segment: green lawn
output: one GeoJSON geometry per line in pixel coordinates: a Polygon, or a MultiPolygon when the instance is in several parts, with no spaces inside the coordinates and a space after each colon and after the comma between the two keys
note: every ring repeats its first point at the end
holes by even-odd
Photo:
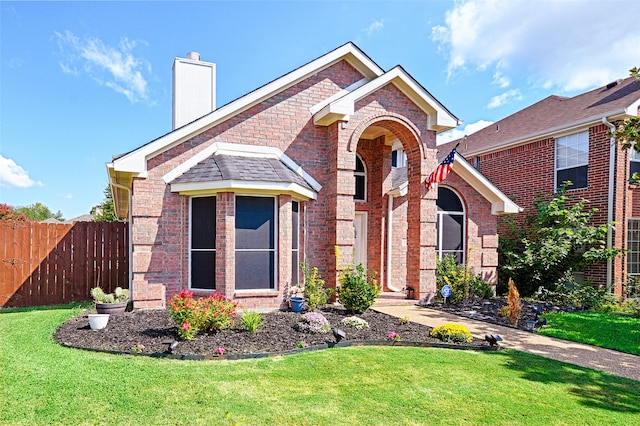
{"type": "Polygon", "coordinates": [[[400,347],[361,347],[339,348],[268,359],[237,361],[181,361],[135,356],[118,356],[60,347],[51,337],[58,325],[75,311],[67,307],[46,310],[0,311],[0,424],[42,425],[47,424],[222,424],[257,425],[263,424],[320,425],[326,424],[469,425],[485,424],[500,425],[626,425],[635,424],[640,416],[640,382],[622,378],[511,350],[495,352],[478,352],[400,347]]]}
{"type": "Polygon", "coordinates": [[[548,321],[548,325],[542,328],[538,333],[545,335],[620,351],[640,356],[640,319],[611,313],[587,312],[574,312],[572,313],[549,313],[544,315],[548,321]]]}

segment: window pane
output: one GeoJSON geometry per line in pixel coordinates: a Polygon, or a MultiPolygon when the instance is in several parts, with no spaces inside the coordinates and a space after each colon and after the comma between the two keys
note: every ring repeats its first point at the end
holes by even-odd
{"type": "Polygon", "coordinates": [[[398,165],[398,152],[399,151],[395,150],[393,151],[392,152],[392,167],[397,167],[398,165]]]}
{"type": "Polygon", "coordinates": [[[635,173],[636,173],[640,172],[640,161],[631,161],[630,164],[630,177],[635,173]]]}
{"type": "Polygon", "coordinates": [[[587,188],[587,182],[588,166],[581,166],[583,167],[578,167],[567,169],[557,171],[557,184],[559,188],[562,183],[568,180],[572,182],[572,185],[568,186],[567,189],[587,188]]]}
{"type": "Polygon", "coordinates": [[[191,287],[201,289],[215,289],[215,251],[191,251],[191,287]]]}
{"type": "Polygon", "coordinates": [[[363,176],[355,176],[355,192],[354,199],[357,200],[365,200],[365,177],[363,176]]]}
{"type": "Polygon", "coordinates": [[[582,132],[556,139],[556,167],[559,168],[580,166],[588,164],[588,132],[582,132]]]}
{"type": "Polygon", "coordinates": [[[298,249],[299,245],[299,203],[294,201],[292,204],[292,249],[298,249]]]}
{"type": "Polygon", "coordinates": [[[268,197],[254,197],[238,196],[236,199],[236,249],[274,249],[274,198],[268,197]]]}
{"type": "Polygon", "coordinates": [[[359,156],[356,156],[356,164],[355,171],[358,172],[364,173],[365,171],[364,165],[362,161],[359,156]]]}
{"type": "Polygon", "coordinates": [[[192,205],[192,216],[191,229],[192,249],[215,249],[216,227],[216,197],[197,197],[191,199],[192,205]]]}
{"type": "Polygon", "coordinates": [[[440,247],[445,251],[462,250],[463,244],[463,215],[452,215],[442,214],[442,241],[440,247]]]}
{"type": "Polygon", "coordinates": [[[235,270],[236,289],[271,289],[275,288],[274,283],[274,271],[275,261],[274,252],[270,251],[242,251],[236,253],[236,272],[235,270]]]}
{"type": "Polygon", "coordinates": [[[292,274],[291,285],[296,286],[299,284],[300,265],[299,254],[297,251],[293,251],[292,254],[292,260],[291,258],[292,264],[292,274]]]}

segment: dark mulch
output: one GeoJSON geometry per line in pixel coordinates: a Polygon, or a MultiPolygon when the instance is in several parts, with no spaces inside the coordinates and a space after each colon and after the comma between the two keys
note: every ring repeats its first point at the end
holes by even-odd
{"type": "MultiPolygon", "coordinates": [[[[88,318],[86,313],[73,317],[61,325],[55,335],[56,340],[63,345],[88,349],[124,352],[131,352],[134,345],[139,344],[143,345],[145,353],[164,353],[169,346],[165,343],[178,340],[176,325],[171,321],[168,310],[136,310],[119,315],[112,315],[106,328],[102,330],[91,330],[88,324],[88,318]]],[[[297,331],[293,328],[302,314],[289,311],[276,311],[263,314],[267,324],[253,334],[243,329],[239,321],[233,328],[216,332],[200,332],[193,341],[181,341],[172,353],[190,355],[214,355],[217,348],[223,347],[228,355],[286,351],[295,349],[297,344],[302,341],[312,346],[336,342],[332,332],[325,334],[309,334],[297,331]]],[[[385,340],[389,332],[394,331],[399,334],[403,342],[442,343],[442,341],[429,337],[431,327],[413,323],[401,324],[398,318],[370,310],[357,316],[369,322],[369,328],[362,330],[351,329],[341,325],[341,320],[350,315],[344,309],[333,308],[320,311],[334,328],[339,328],[347,333],[344,341],[367,340],[385,340]]],[[[467,345],[487,346],[486,342],[475,339],[467,345]]]]}
{"type": "Polygon", "coordinates": [[[472,319],[483,321],[503,326],[529,330],[527,326],[527,321],[538,321],[540,314],[548,312],[571,311],[571,307],[561,307],[545,302],[521,300],[522,311],[517,326],[512,325],[507,318],[500,315],[500,311],[503,306],[507,306],[509,302],[504,298],[492,298],[488,299],[476,300],[465,304],[461,303],[452,304],[436,303],[428,306],[429,309],[436,309],[472,319]]]}

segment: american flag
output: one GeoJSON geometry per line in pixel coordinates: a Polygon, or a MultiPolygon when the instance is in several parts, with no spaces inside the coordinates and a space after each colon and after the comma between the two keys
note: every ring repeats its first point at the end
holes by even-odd
{"type": "Polygon", "coordinates": [[[441,182],[445,180],[452,169],[455,157],[456,150],[459,144],[457,144],[453,149],[447,156],[437,167],[429,176],[426,181],[427,189],[429,192],[435,183],[441,182]]]}

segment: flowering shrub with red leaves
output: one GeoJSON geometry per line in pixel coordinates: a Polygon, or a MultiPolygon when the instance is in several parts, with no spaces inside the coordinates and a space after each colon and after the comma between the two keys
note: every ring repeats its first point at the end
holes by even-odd
{"type": "Polygon", "coordinates": [[[21,213],[20,214],[16,213],[14,209],[9,205],[4,203],[0,203],[0,220],[6,220],[25,221],[29,221],[29,218],[25,214],[21,213]]]}
{"type": "Polygon", "coordinates": [[[183,289],[180,293],[176,293],[169,302],[171,317],[178,327],[178,334],[180,338],[187,340],[193,340],[198,332],[202,330],[212,331],[225,329],[234,325],[237,313],[236,312],[237,303],[217,292],[210,297],[194,299],[193,292],[187,289],[183,289]]]}

